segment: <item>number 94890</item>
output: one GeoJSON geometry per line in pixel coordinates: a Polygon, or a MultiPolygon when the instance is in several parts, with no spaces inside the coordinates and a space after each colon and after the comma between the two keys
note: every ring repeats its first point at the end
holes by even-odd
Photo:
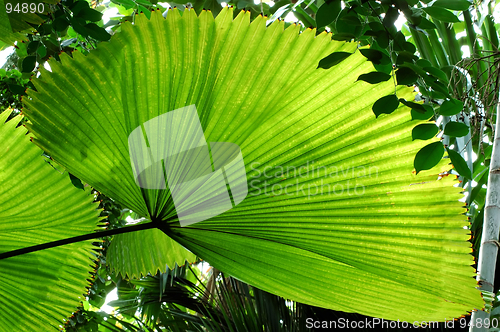
{"type": "Polygon", "coordinates": [[[6,9],[7,14],[14,13],[44,13],[45,11],[45,7],[44,3],[6,3],[5,7],[6,9]]]}

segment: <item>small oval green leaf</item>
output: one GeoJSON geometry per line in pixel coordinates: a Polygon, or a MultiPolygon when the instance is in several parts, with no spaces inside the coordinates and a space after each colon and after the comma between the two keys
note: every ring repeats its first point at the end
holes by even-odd
{"type": "Polygon", "coordinates": [[[361,22],[357,16],[346,15],[338,19],[344,24],[346,24],[354,26],[360,26],[362,25],[361,22]]]}
{"type": "Polygon", "coordinates": [[[96,22],[100,21],[102,18],[103,14],[96,10],[86,7],[88,8],[84,8],[78,12],[77,16],[87,21],[96,22]]]}
{"type": "Polygon", "coordinates": [[[460,11],[464,11],[468,9],[473,4],[467,0],[437,0],[433,5],[433,7],[440,7],[452,10],[460,11]]]}
{"type": "Polygon", "coordinates": [[[381,51],[374,49],[360,49],[360,53],[367,58],[367,59],[375,64],[388,64],[390,63],[390,59],[386,54],[381,51]]]}
{"type": "Polygon", "coordinates": [[[33,41],[29,43],[27,47],[27,53],[30,54],[35,53],[38,48],[40,44],[40,41],[33,41]]]}
{"type": "Polygon", "coordinates": [[[376,40],[380,47],[385,49],[386,48],[389,46],[389,37],[388,33],[384,30],[380,30],[382,31],[377,31],[375,32],[375,36],[376,40]]]}
{"type": "Polygon", "coordinates": [[[371,72],[369,73],[360,75],[357,80],[360,81],[364,81],[371,84],[375,84],[380,83],[384,81],[388,81],[391,77],[391,75],[385,73],[379,72],[371,72]]]}
{"type": "Polygon", "coordinates": [[[77,188],[83,190],[84,190],[84,186],[79,178],[76,177],[70,173],[68,173],[72,184],[77,188]]]}
{"type": "Polygon", "coordinates": [[[443,22],[454,23],[460,22],[460,21],[456,15],[455,15],[450,11],[446,9],[440,7],[436,7],[432,6],[433,7],[429,7],[423,8],[424,11],[433,18],[439,20],[443,22]]]}
{"type": "Polygon", "coordinates": [[[424,59],[418,59],[420,60],[416,61],[416,65],[417,65],[422,68],[428,67],[432,67],[432,65],[428,60],[424,59]]]}
{"type": "Polygon", "coordinates": [[[14,94],[21,95],[26,95],[25,91],[26,89],[22,86],[15,84],[7,84],[8,89],[14,94]]]}
{"type": "Polygon", "coordinates": [[[88,35],[93,38],[100,41],[106,41],[110,39],[111,35],[103,28],[94,23],[90,23],[85,25],[86,30],[88,31],[88,35]]]}
{"type": "Polygon", "coordinates": [[[414,160],[414,165],[417,175],[421,171],[430,169],[438,164],[442,158],[445,150],[443,145],[439,140],[438,142],[434,142],[424,147],[420,150],[417,153],[414,160]]]}
{"type": "Polygon", "coordinates": [[[22,64],[21,66],[22,70],[20,70],[24,73],[28,73],[33,71],[35,67],[36,63],[36,56],[27,56],[22,60],[22,64]]]}
{"type": "Polygon", "coordinates": [[[411,110],[411,114],[412,120],[429,120],[434,114],[434,112],[431,107],[430,110],[428,110],[423,113],[414,109],[411,110]]]}
{"type": "Polygon", "coordinates": [[[390,6],[392,7],[389,7],[384,17],[383,21],[383,25],[388,28],[390,28],[394,26],[394,24],[398,18],[399,16],[399,12],[397,8],[390,6]]]}
{"type": "Polygon", "coordinates": [[[341,10],[341,1],[335,0],[328,3],[325,2],[318,10],[316,14],[316,18],[317,28],[323,27],[328,25],[336,20],[341,10]]]}
{"type": "Polygon", "coordinates": [[[141,5],[140,6],[139,4],[137,9],[139,13],[144,13],[144,14],[148,20],[151,18],[151,10],[150,10],[145,7],[141,5]]]}
{"type": "Polygon", "coordinates": [[[416,111],[422,114],[425,114],[429,112],[433,113],[433,109],[431,106],[408,101],[402,98],[398,100],[406,106],[411,108],[416,111]]]}
{"type": "Polygon", "coordinates": [[[385,96],[376,101],[373,106],[372,109],[376,117],[377,117],[381,114],[390,114],[395,110],[396,110],[399,105],[399,101],[396,95],[392,94],[392,95],[385,96]]]}
{"type": "Polygon", "coordinates": [[[427,123],[423,124],[420,124],[413,128],[412,133],[412,140],[418,139],[423,140],[427,140],[432,138],[436,136],[439,131],[439,129],[435,124],[431,123],[427,123]]]}
{"type": "Polygon", "coordinates": [[[137,5],[136,4],[133,0],[112,0],[110,1],[116,4],[121,5],[127,9],[133,8],[137,5]]]}
{"type": "Polygon", "coordinates": [[[460,101],[456,99],[450,99],[452,100],[447,100],[443,102],[439,109],[439,113],[444,116],[448,116],[455,115],[461,112],[463,108],[463,103],[460,101]]]}
{"type": "Polygon", "coordinates": [[[338,33],[333,35],[332,38],[333,40],[342,41],[349,41],[356,38],[357,37],[353,34],[351,33],[347,33],[341,32],[343,33],[338,33]]]}
{"type": "Polygon", "coordinates": [[[71,24],[71,26],[74,30],[76,32],[84,37],[88,37],[89,35],[88,30],[84,27],[85,21],[82,19],[77,17],[73,17],[69,19],[71,24]]]}
{"type": "Polygon", "coordinates": [[[447,152],[454,167],[457,172],[463,177],[467,179],[471,179],[472,175],[471,171],[463,157],[458,153],[456,151],[446,148],[447,152]]]}
{"type": "Polygon", "coordinates": [[[415,45],[409,42],[405,42],[403,45],[404,50],[410,53],[414,54],[416,51],[417,50],[415,45]]]}
{"type": "Polygon", "coordinates": [[[338,64],[344,60],[351,55],[352,55],[352,53],[346,52],[334,52],[326,57],[320,60],[320,61],[317,68],[329,69],[330,68],[338,64]]]}
{"type": "Polygon", "coordinates": [[[436,27],[434,23],[423,17],[422,17],[421,21],[418,27],[421,29],[425,29],[427,30],[432,29],[436,29],[436,27]]]}
{"type": "Polygon", "coordinates": [[[445,136],[446,135],[456,137],[461,137],[466,136],[469,132],[469,128],[465,123],[451,121],[446,124],[444,131],[445,136]]]}
{"type": "Polygon", "coordinates": [[[410,62],[405,62],[405,63],[399,66],[399,68],[407,67],[408,68],[412,69],[412,70],[423,78],[425,79],[425,76],[428,76],[424,70],[418,66],[410,62]]]}
{"type": "Polygon", "coordinates": [[[441,93],[446,96],[450,95],[449,94],[449,92],[447,86],[437,80],[433,81],[430,85],[433,89],[433,90],[441,93]]]}
{"type": "Polygon", "coordinates": [[[405,63],[411,63],[416,60],[418,60],[418,56],[406,51],[400,51],[397,56],[396,63],[397,65],[401,65],[405,63]]]}
{"type": "Polygon", "coordinates": [[[397,83],[400,85],[410,85],[414,84],[417,80],[418,79],[418,75],[411,69],[407,67],[401,67],[396,71],[396,75],[397,83]]]}
{"type": "Polygon", "coordinates": [[[37,52],[37,54],[41,57],[39,58],[44,58],[47,54],[47,48],[42,44],[38,47],[37,52]]]}
{"type": "Polygon", "coordinates": [[[73,4],[69,6],[73,14],[73,16],[78,15],[78,13],[82,10],[89,8],[89,3],[86,1],[80,0],[73,3],[73,4]]]}
{"type": "Polygon", "coordinates": [[[53,25],[54,30],[59,32],[62,31],[63,31],[71,24],[65,16],[60,16],[55,19],[53,25]]]}
{"type": "Polygon", "coordinates": [[[448,78],[444,72],[442,70],[435,67],[429,66],[431,67],[424,67],[423,69],[433,76],[437,78],[441,81],[445,83],[448,83],[448,78]]]}

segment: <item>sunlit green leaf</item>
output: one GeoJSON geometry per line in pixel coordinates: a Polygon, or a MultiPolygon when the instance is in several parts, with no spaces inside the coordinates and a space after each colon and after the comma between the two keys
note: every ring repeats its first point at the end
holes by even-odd
{"type": "MultiPolygon", "coordinates": [[[[29,91],[30,98],[23,99],[36,143],[75,176],[157,225],[169,237],[218,269],[269,292],[307,304],[390,319],[412,321],[443,320],[447,317],[458,317],[483,304],[475,281],[468,233],[459,188],[453,187],[454,180],[447,177],[437,181],[438,174],[450,169],[447,159],[437,158],[437,168],[414,174],[413,157],[427,142],[411,139],[411,131],[421,121],[412,121],[409,109],[403,105],[376,119],[370,108],[381,97],[391,95],[390,103],[399,104],[397,97],[413,101],[413,89],[387,82],[374,85],[355,80],[361,75],[373,71],[373,65],[357,52],[327,70],[317,68],[319,61],[334,52],[352,53],[358,45],[332,41],[330,35],[292,25],[284,30],[285,23],[277,21],[266,27],[266,18],[259,16],[250,24],[250,12],[242,12],[234,18],[232,10],[226,8],[214,19],[212,13],[203,11],[198,18],[193,10],[170,10],[166,18],[154,11],[150,20],[138,14],[134,23],[121,24],[121,32],[86,56],[76,52],[72,56],[61,55],[61,63],[50,61],[52,72],[42,69],[40,77],[33,81],[38,91],[29,91]],[[219,215],[182,228],[178,211],[164,179],[165,189],[141,188],[137,184],[130,158],[129,135],[146,122],[194,104],[206,142],[229,142],[241,148],[249,194],[236,206],[219,215]]],[[[176,142],[184,142],[185,136],[164,128],[158,138],[174,137],[176,142]]],[[[153,252],[157,244],[142,241],[153,252]]],[[[174,129],[186,127],[186,120],[180,121],[174,129]]],[[[203,202],[211,194],[204,191],[203,202]]],[[[442,145],[436,138],[432,144],[442,145]]]]}
{"type": "MultiPolygon", "coordinates": [[[[97,204],[92,204],[93,196],[87,191],[79,190],[72,185],[67,174],[62,174],[50,165],[47,159],[42,156],[42,151],[30,142],[30,136],[24,127],[15,128],[21,119],[19,116],[5,123],[10,112],[6,111],[0,115],[0,150],[3,154],[0,160],[0,239],[0,253],[93,232],[98,223],[97,204]]],[[[0,260],[0,332],[23,331],[57,331],[62,321],[72,313],[84,297],[92,269],[93,250],[97,249],[90,240],[0,260]]]]}

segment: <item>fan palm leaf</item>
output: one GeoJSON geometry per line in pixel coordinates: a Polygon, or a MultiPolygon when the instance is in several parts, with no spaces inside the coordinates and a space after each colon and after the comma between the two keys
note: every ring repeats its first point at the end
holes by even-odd
{"type": "MultiPolygon", "coordinates": [[[[392,82],[371,85],[357,80],[359,75],[373,70],[372,64],[356,51],[356,44],[334,42],[326,32],[316,36],[313,30],[300,31],[298,26],[284,27],[284,22],[275,22],[267,28],[263,16],[250,23],[250,13],[242,12],[234,19],[232,9],[225,9],[215,18],[208,12],[170,10],[165,20],[160,13],[153,13],[149,21],[141,14],[134,23],[122,24],[122,31],[89,55],[61,55],[61,63],[50,62],[52,73],[41,68],[41,77],[34,82],[38,92],[30,91],[25,111],[32,123],[29,127],[36,136],[35,143],[76,176],[151,221],[167,234],[154,241],[168,241],[167,235],[220,270],[261,289],[300,302],[322,307],[397,320],[442,320],[461,316],[470,310],[482,307],[482,300],[475,286],[469,237],[460,188],[452,187],[457,181],[446,175],[439,180],[437,176],[450,168],[445,158],[435,169],[415,174],[413,164],[415,153],[430,142],[412,141],[410,129],[423,122],[412,120],[409,109],[402,105],[391,114],[375,117],[370,107],[381,97],[396,92],[392,82]],[[163,181],[164,188],[140,187],[132,163],[128,137],[137,129],[147,130],[147,122],[194,105],[206,142],[231,142],[239,147],[244,161],[248,192],[245,199],[228,211],[182,228],[182,217],[174,203],[172,188],[163,181]],[[336,51],[355,53],[329,70],[317,69],[318,61],[336,51]]],[[[147,136],[149,147],[166,141],[182,145],[185,139],[182,128],[192,128],[192,119],[185,119],[156,132],[157,137],[147,136]]],[[[413,100],[412,89],[398,86],[397,97],[413,100]]],[[[208,189],[196,197],[200,201],[214,199],[213,191],[208,189]]],[[[143,247],[142,256],[146,257],[156,250],[155,242],[143,247]]],[[[123,251],[131,249],[122,242],[123,251]]],[[[142,269],[141,274],[156,272],[142,269]]]]}
{"type": "MultiPolygon", "coordinates": [[[[45,161],[41,150],[31,143],[24,127],[15,128],[20,120],[20,115],[5,123],[10,112],[5,110],[0,116],[0,218],[0,253],[89,233],[93,232],[98,225],[98,217],[97,204],[92,204],[93,196],[87,191],[79,190],[72,185],[67,174],[62,174],[45,161]]],[[[90,283],[94,255],[92,251],[98,249],[90,240],[0,260],[0,331],[46,331],[57,330],[63,320],[76,310],[90,283]]]]}

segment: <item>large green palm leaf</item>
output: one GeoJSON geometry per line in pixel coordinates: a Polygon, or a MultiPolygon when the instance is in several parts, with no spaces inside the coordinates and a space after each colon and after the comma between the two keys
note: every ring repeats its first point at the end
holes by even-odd
{"type": "MultiPolygon", "coordinates": [[[[79,190],[72,185],[67,174],[62,174],[45,161],[41,150],[31,143],[24,127],[15,129],[21,118],[17,117],[5,123],[10,112],[5,111],[0,117],[0,253],[93,232],[98,224],[97,204],[92,204],[93,197],[83,190],[79,190]]],[[[87,241],[0,260],[0,331],[54,331],[76,308],[86,292],[93,266],[91,251],[98,248],[87,241]]]]}
{"type": "MultiPolygon", "coordinates": [[[[42,70],[41,78],[34,82],[38,92],[31,92],[26,111],[33,124],[31,128],[37,137],[36,143],[73,174],[140,214],[162,225],[162,230],[185,247],[223,271],[267,291],[308,304],[391,319],[410,320],[445,320],[483,305],[475,284],[463,206],[458,200],[462,196],[449,176],[437,181],[439,173],[450,168],[444,159],[434,170],[414,174],[413,155],[429,142],[411,141],[411,128],[420,123],[411,119],[409,109],[402,107],[390,115],[374,116],[370,108],[379,97],[395,92],[392,82],[376,85],[356,81],[359,75],[372,70],[371,64],[357,52],[330,70],[316,69],[319,60],[335,51],[354,52],[357,45],[331,41],[329,35],[307,30],[300,34],[297,25],[283,31],[283,22],[276,22],[266,28],[264,17],[249,23],[249,13],[242,13],[233,20],[232,10],[226,9],[214,20],[210,13],[203,12],[198,18],[192,10],[168,12],[167,20],[155,13],[150,21],[139,15],[135,25],[124,24],[120,33],[86,57],[78,53],[72,57],[61,55],[62,63],[51,62],[52,73],[42,70]],[[249,189],[247,198],[234,208],[214,218],[185,227],[180,227],[170,191],[140,188],[135,182],[128,147],[128,137],[138,126],[165,113],[195,104],[207,142],[230,142],[240,146],[244,158],[249,189]],[[301,174],[293,173],[294,168],[303,170],[301,174]]],[[[399,97],[412,99],[411,88],[402,88],[397,91],[399,97]]],[[[151,242],[149,250],[154,252],[155,244],[151,242]]]]}

